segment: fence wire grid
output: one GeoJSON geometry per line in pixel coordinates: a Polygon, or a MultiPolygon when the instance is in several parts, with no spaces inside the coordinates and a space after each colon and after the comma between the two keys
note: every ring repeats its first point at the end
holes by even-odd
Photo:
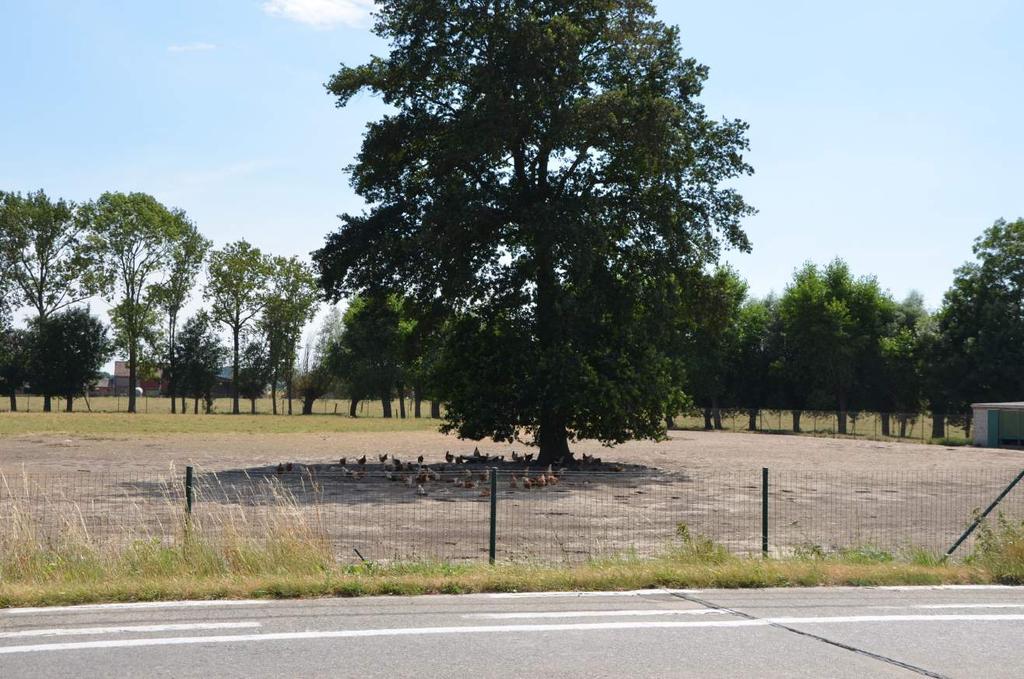
{"type": "MultiPolygon", "coordinates": [[[[190,524],[212,542],[229,535],[258,539],[282,531],[326,541],[339,561],[475,561],[489,558],[492,486],[495,490],[495,557],[500,562],[571,563],[612,556],[655,556],[678,544],[680,528],[710,538],[738,555],[762,551],[762,469],[693,474],[630,469],[619,472],[563,471],[554,480],[541,470],[500,470],[495,474],[481,465],[399,474],[371,465],[352,469],[329,466],[304,466],[280,473],[273,469],[194,473],[190,524]]],[[[768,553],[782,556],[805,550],[834,551],[868,546],[889,551],[922,549],[937,553],[949,547],[976,515],[1013,481],[1015,474],[987,469],[955,471],[899,471],[862,474],[782,470],[768,472],[768,553]]],[[[0,478],[0,545],[25,538],[45,545],[79,537],[98,547],[124,547],[136,540],[178,541],[186,515],[185,472],[158,475],[115,472],[66,474],[26,473],[0,478]]],[[[1024,487],[1013,488],[993,514],[1024,521],[1024,487]]],[[[957,553],[970,554],[973,537],[957,553]]]]}

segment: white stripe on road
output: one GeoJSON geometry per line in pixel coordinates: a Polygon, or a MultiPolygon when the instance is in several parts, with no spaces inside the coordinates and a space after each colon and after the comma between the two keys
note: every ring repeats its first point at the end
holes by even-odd
{"type": "Polygon", "coordinates": [[[966,603],[962,604],[943,604],[915,605],[910,607],[917,609],[977,609],[992,608],[996,609],[1015,608],[1024,608],[1024,604],[1006,603],[966,603]]]}
{"type": "Polygon", "coordinates": [[[179,631],[192,631],[222,629],[244,629],[261,627],[261,622],[239,622],[164,624],[150,625],[132,625],[97,627],[32,629],[14,632],[0,632],[0,639],[48,636],[73,636],[130,633],[145,633],[179,631]]]}
{"type": "Polygon", "coordinates": [[[686,589],[644,589],[642,590],[616,591],[579,591],[557,592],[529,592],[497,593],[483,594],[486,598],[501,599],[542,598],[587,597],[632,597],[664,594],[693,593],[698,593],[700,590],[686,589]]]}
{"type": "Polygon", "coordinates": [[[675,609],[619,610],[570,611],[492,613],[466,614],[460,617],[467,619],[522,619],[547,618],[616,617],[692,615],[723,614],[727,612],[715,609],[700,608],[702,609],[675,609]]]}
{"type": "Polygon", "coordinates": [[[824,617],[788,617],[703,621],[652,621],[556,624],[472,626],[365,629],[212,636],[173,637],[60,643],[0,647],[0,654],[178,645],[209,644],[233,644],[252,642],[398,636],[457,635],[488,633],[520,633],[566,631],[593,631],[649,629],[761,627],[776,624],[886,623],[901,622],[1024,622],[1024,615],[1015,614],[961,615],[937,615],[854,616],[824,617]]]}
{"type": "Polygon", "coordinates": [[[268,604],[267,600],[197,600],[193,601],[165,601],[125,603],[96,604],[65,606],[35,607],[0,609],[0,614],[7,615],[87,611],[151,609],[231,606],[268,604]]]}

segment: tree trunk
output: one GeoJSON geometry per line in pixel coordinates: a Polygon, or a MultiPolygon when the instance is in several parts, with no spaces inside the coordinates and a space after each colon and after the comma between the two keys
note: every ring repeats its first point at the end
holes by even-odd
{"type": "Polygon", "coordinates": [[[891,429],[890,418],[890,413],[880,413],[880,423],[881,435],[885,437],[889,437],[891,429]]]}
{"type": "Polygon", "coordinates": [[[966,414],[964,422],[965,438],[970,439],[971,437],[971,431],[973,420],[973,412],[966,414]]]}
{"type": "Polygon", "coordinates": [[[440,401],[435,400],[431,400],[430,409],[430,417],[433,419],[441,419],[440,405],[441,407],[440,401]]]}
{"type": "Polygon", "coordinates": [[[51,412],[52,405],[51,404],[51,395],[44,395],[43,400],[43,412],[51,412]]]}
{"type": "Polygon", "coordinates": [[[397,386],[399,401],[399,415],[400,419],[406,419],[405,397],[406,399],[405,387],[402,383],[397,386]]]}
{"type": "Polygon", "coordinates": [[[414,418],[419,419],[422,417],[421,402],[422,404],[421,392],[422,394],[420,387],[414,387],[414,418]]]}
{"type": "Polygon", "coordinates": [[[205,396],[205,414],[211,414],[213,406],[214,400],[211,393],[208,392],[205,396]]]}
{"type": "Polygon", "coordinates": [[[302,415],[311,415],[314,407],[316,398],[309,396],[303,396],[302,403],[302,415]]]}
{"type": "Polygon", "coordinates": [[[69,413],[73,412],[73,406],[74,396],[66,396],[66,403],[65,412],[69,413]]]}
{"type": "Polygon", "coordinates": [[[239,344],[239,339],[240,329],[236,324],[233,328],[233,354],[232,377],[232,414],[240,414],[239,386],[238,382],[239,376],[239,363],[240,359],[239,344]]]}
{"type": "Polygon", "coordinates": [[[791,412],[792,416],[792,429],[794,433],[801,433],[801,419],[802,411],[798,410],[794,410],[791,412]]]}
{"type": "Polygon", "coordinates": [[[540,449],[538,453],[538,466],[569,463],[573,458],[568,446],[568,433],[564,421],[559,419],[558,415],[554,413],[549,413],[546,418],[542,415],[538,436],[538,441],[540,449]]]}
{"type": "Polygon", "coordinates": [[[182,394],[181,399],[181,410],[182,414],[185,414],[186,412],[187,399],[186,395],[182,394]]]}
{"type": "Polygon", "coordinates": [[[275,367],[272,373],[271,384],[272,414],[277,415],[278,413],[277,408],[276,389],[278,382],[278,369],[275,367]]]}
{"type": "Polygon", "coordinates": [[[256,407],[256,398],[250,398],[250,414],[254,415],[257,414],[256,407]]]}
{"type": "Polygon", "coordinates": [[[717,430],[723,430],[722,420],[721,415],[721,411],[717,397],[712,399],[712,412],[714,424],[714,428],[717,430]]]}
{"type": "Polygon", "coordinates": [[[385,393],[381,395],[382,410],[384,418],[392,418],[392,405],[390,395],[390,393],[385,393]]]}
{"type": "Polygon", "coordinates": [[[196,396],[193,399],[194,403],[193,404],[194,408],[193,410],[194,414],[198,415],[199,411],[199,398],[200,397],[196,396]]]}
{"type": "Polygon", "coordinates": [[[703,409],[704,429],[709,431],[714,429],[712,418],[712,409],[707,407],[703,409]]]}
{"type": "Polygon", "coordinates": [[[907,429],[908,419],[906,415],[900,413],[897,417],[899,424],[899,438],[905,438],[907,434],[907,429]]]}
{"type": "Polygon", "coordinates": [[[759,409],[748,409],[748,431],[757,431],[758,425],[758,421],[759,409]]]}
{"type": "Polygon", "coordinates": [[[932,412],[932,430],[931,439],[941,439],[945,438],[945,414],[938,412],[932,412]]]}
{"type": "Polygon", "coordinates": [[[286,385],[287,413],[289,416],[293,414],[292,403],[293,396],[292,383],[292,378],[290,374],[289,375],[286,382],[286,385]]]}
{"type": "Polygon", "coordinates": [[[349,416],[353,418],[357,418],[357,409],[360,399],[352,398],[351,400],[350,398],[349,416]]]}
{"type": "Polygon", "coordinates": [[[676,430],[676,425],[674,421],[674,415],[666,415],[666,430],[676,430]]]}
{"type": "Polygon", "coordinates": [[[9,393],[10,408],[10,412],[18,412],[16,391],[14,387],[12,387],[9,393]]]}
{"type": "Polygon", "coordinates": [[[129,340],[129,373],[128,396],[128,413],[136,413],[136,399],[137,377],[137,341],[133,338],[129,340]]]}
{"type": "Polygon", "coordinates": [[[846,394],[839,396],[838,402],[839,408],[837,415],[837,433],[843,435],[847,434],[848,406],[846,394]]]}

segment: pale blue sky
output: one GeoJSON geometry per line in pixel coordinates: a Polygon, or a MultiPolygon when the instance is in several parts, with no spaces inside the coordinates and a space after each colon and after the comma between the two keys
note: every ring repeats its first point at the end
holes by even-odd
{"type": "MultiPolygon", "coordinates": [[[[755,175],[740,186],[759,214],[745,223],[754,245],[753,254],[728,256],[758,295],[781,290],[802,261],[845,257],[858,274],[874,273],[898,298],[917,288],[937,307],[957,265],[969,258],[972,239],[996,218],[1024,215],[1024,142],[1019,125],[1024,113],[1024,3],[994,0],[973,2],[916,1],[860,3],[660,0],[660,17],[682,28],[685,51],[712,69],[704,100],[714,116],[740,117],[749,123],[755,175]]],[[[51,194],[84,201],[106,190],[150,192],[165,203],[185,209],[217,245],[242,237],[273,253],[308,255],[336,225],[335,215],[361,207],[342,171],[356,152],[364,124],[382,112],[380,103],[365,95],[338,111],[322,86],[340,62],[356,64],[384,48],[368,31],[365,0],[182,0],[175,2],[71,0],[0,1],[0,189],[25,191],[43,187],[51,194]]]]}

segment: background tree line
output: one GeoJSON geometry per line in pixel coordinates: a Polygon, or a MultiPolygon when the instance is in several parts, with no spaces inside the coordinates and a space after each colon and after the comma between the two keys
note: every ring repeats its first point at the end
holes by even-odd
{"type": "Polygon", "coordinates": [[[903,431],[907,425],[905,414],[934,413],[932,437],[944,437],[945,418],[964,418],[972,402],[1020,400],[1024,392],[1024,222],[999,220],[977,239],[973,251],[976,259],[955,270],[954,280],[939,309],[930,313],[917,292],[897,301],[870,276],[855,276],[839,258],[824,266],[804,264],[780,296],[750,298],[745,282],[731,269],[723,266],[697,279],[691,301],[704,312],[691,317],[704,319],[693,325],[682,348],[687,366],[686,391],[703,412],[706,428],[721,428],[721,409],[747,409],[750,429],[756,429],[759,408],[792,410],[793,431],[800,431],[801,410],[826,410],[838,412],[838,433],[846,433],[849,414],[859,411],[881,412],[882,434],[890,435],[891,413],[903,431]]]}

